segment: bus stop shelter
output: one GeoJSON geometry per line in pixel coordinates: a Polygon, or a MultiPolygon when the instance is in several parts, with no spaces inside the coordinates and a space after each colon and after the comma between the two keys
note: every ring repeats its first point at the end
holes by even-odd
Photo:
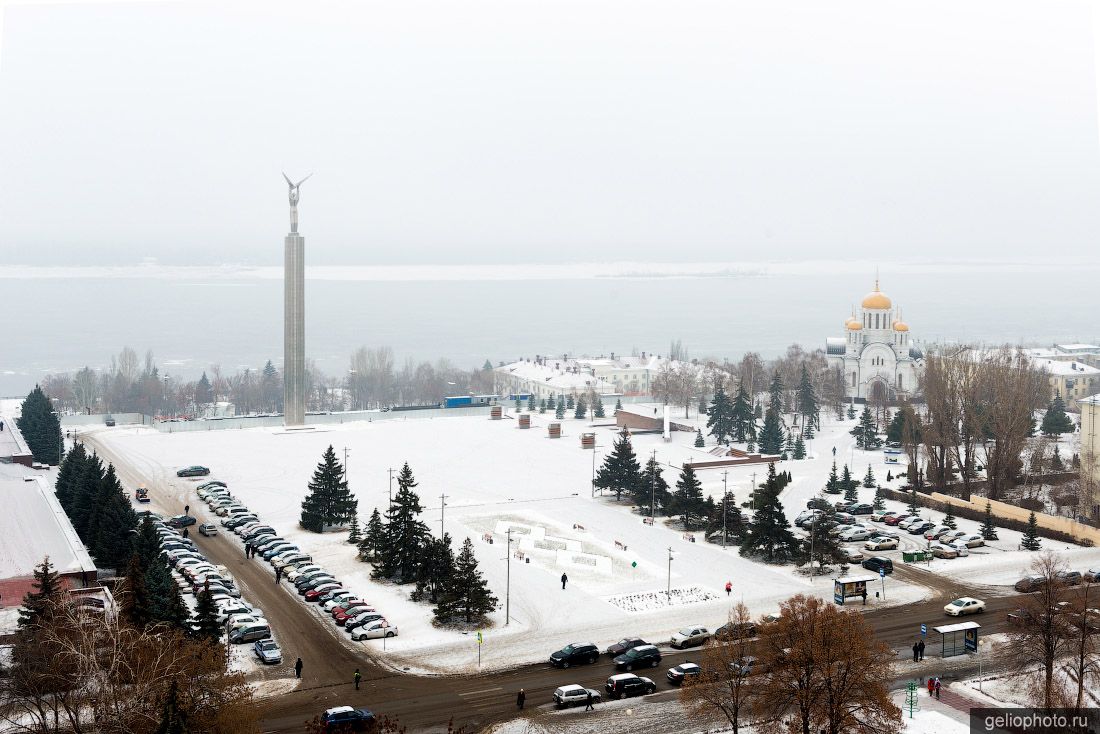
{"type": "Polygon", "coordinates": [[[978,646],[978,633],[981,626],[975,622],[966,622],[956,624],[933,627],[934,631],[941,634],[942,644],[942,658],[965,654],[969,652],[977,652],[978,646]]]}
{"type": "Polygon", "coordinates": [[[878,580],[879,576],[849,576],[845,577],[834,579],[834,602],[839,605],[844,605],[847,598],[855,597],[865,600],[867,595],[867,589],[868,583],[878,580]]]}

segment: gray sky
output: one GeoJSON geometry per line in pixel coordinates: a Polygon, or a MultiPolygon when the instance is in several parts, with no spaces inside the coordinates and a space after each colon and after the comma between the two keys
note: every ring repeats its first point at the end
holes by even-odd
{"type": "Polygon", "coordinates": [[[168,2],[5,5],[0,53],[0,264],[129,263],[148,256],[170,264],[278,264],[288,220],[283,168],[293,177],[316,174],[302,189],[301,220],[311,264],[750,260],[827,257],[887,260],[908,257],[1084,255],[1095,249],[1100,193],[1093,18],[1090,2],[750,2],[674,0],[420,0],[244,3],[168,2]]]}

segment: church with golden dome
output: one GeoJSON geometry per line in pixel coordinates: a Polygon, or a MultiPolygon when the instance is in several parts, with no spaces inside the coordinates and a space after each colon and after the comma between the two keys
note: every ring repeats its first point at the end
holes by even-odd
{"type": "Polygon", "coordinates": [[[909,397],[917,388],[917,377],[923,355],[912,341],[908,324],[903,321],[900,311],[880,288],[876,278],[875,288],[863,298],[858,311],[854,311],[844,324],[846,337],[827,338],[826,353],[830,367],[840,367],[844,375],[848,398],[859,400],[879,399],[892,400],[909,397]]]}

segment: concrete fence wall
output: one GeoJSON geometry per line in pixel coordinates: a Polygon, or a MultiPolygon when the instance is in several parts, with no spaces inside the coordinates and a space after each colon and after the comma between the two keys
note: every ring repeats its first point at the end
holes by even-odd
{"type": "MultiPolygon", "coordinates": [[[[963,507],[984,513],[987,500],[995,518],[1004,519],[1027,523],[1031,514],[1030,510],[1002,502],[979,497],[970,501],[965,501],[957,497],[934,492],[929,496],[932,500],[945,504],[949,503],[954,507],[963,507]]],[[[1036,523],[1042,528],[1071,536],[1080,540],[1088,540],[1100,546],[1100,530],[1068,518],[1036,512],[1036,523]]]]}

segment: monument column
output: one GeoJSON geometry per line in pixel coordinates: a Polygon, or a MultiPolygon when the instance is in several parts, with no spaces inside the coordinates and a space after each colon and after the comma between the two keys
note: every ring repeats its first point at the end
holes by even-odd
{"type": "Polygon", "coordinates": [[[299,200],[299,187],[306,179],[295,184],[283,173],[289,187],[290,213],[291,227],[284,244],[284,426],[304,425],[306,390],[304,344],[304,239],[298,232],[298,219],[297,204],[299,200]]]}

